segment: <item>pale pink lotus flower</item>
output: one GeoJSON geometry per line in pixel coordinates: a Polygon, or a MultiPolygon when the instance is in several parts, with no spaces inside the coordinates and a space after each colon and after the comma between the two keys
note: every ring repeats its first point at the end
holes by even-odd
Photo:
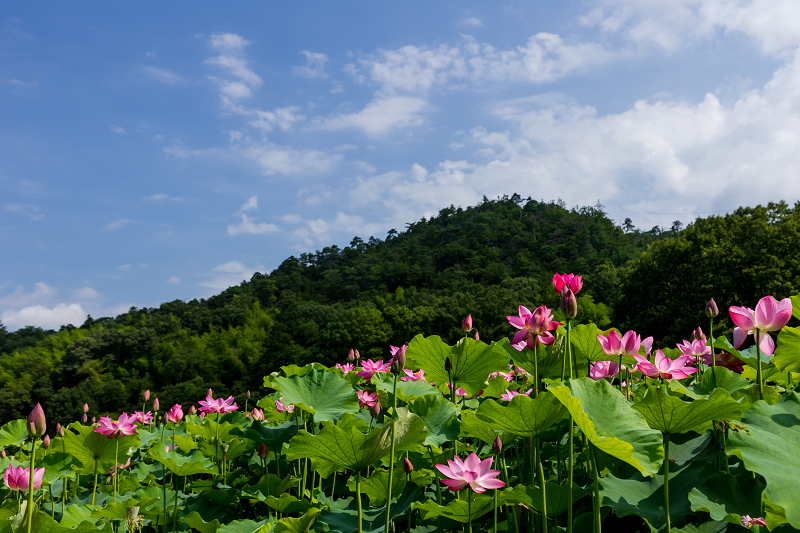
{"type": "Polygon", "coordinates": [[[786,325],[792,316],[792,304],[790,299],[786,298],[778,302],[771,296],[765,296],[759,300],[754,312],[751,308],[733,306],[729,308],[730,317],[737,327],[733,330],[734,344],[736,350],[743,344],[748,335],[755,335],[758,331],[760,351],[766,355],[772,355],[776,346],[768,331],[778,331],[786,325]]]}
{"type": "Polygon", "coordinates": [[[379,400],[379,396],[377,392],[373,393],[361,390],[358,390],[357,393],[358,398],[360,407],[371,407],[376,404],[379,400]]]}
{"type": "Polygon", "coordinates": [[[687,356],[692,358],[696,361],[707,356],[710,358],[711,351],[711,347],[706,345],[706,341],[703,339],[696,339],[691,341],[683,340],[682,344],[676,344],[683,356],[687,356]]]}
{"type": "MultiPolygon", "coordinates": [[[[131,461],[130,456],[125,464],[117,464],[117,470],[121,470],[125,469],[129,467],[131,463],[131,461]]],[[[115,474],[115,470],[113,466],[109,471],[109,475],[113,477],[115,474]]]]}
{"type": "Polygon", "coordinates": [[[515,376],[521,376],[525,377],[526,376],[530,376],[530,373],[525,370],[525,369],[518,367],[516,367],[512,365],[513,373],[514,371],[515,376]]]}
{"type": "Polygon", "coordinates": [[[637,368],[645,375],[652,378],[660,378],[669,380],[678,379],[684,379],[698,370],[687,365],[694,359],[690,356],[679,356],[673,360],[665,356],[659,348],[656,352],[654,364],[649,362],[645,357],[638,355],[634,356],[638,363],[637,368]]]}
{"type": "Polygon", "coordinates": [[[502,372],[493,372],[489,374],[488,379],[499,376],[507,380],[505,381],[511,382],[514,378],[514,371],[512,370],[506,373],[502,372]]]}
{"type": "Polygon", "coordinates": [[[131,435],[135,434],[137,430],[134,419],[125,413],[123,412],[117,421],[112,420],[111,418],[107,416],[101,417],[98,423],[98,427],[93,430],[110,438],[116,438],[122,435],[131,435]]]}
{"type": "Polygon", "coordinates": [[[590,378],[594,380],[606,379],[610,380],[619,374],[619,363],[611,361],[600,361],[591,364],[589,375],[590,378]]]}
{"type": "Polygon", "coordinates": [[[757,525],[766,527],[767,525],[765,520],[763,517],[757,518],[752,518],[748,515],[743,515],[741,518],[741,523],[744,528],[750,529],[753,525],[757,525]]]}
{"type": "Polygon", "coordinates": [[[153,420],[153,414],[149,411],[145,413],[141,411],[135,411],[131,417],[130,417],[132,421],[144,424],[145,425],[149,425],[153,420]]]}
{"type": "Polygon", "coordinates": [[[283,397],[281,397],[280,400],[275,400],[276,406],[276,410],[279,412],[286,412],[293,413],[295,408],[295,406],[290,404],[291,405],[286,406],[282,403],[283,401],[283,397]]]}
{"type": "Polygon", "coordinates": [[[254,408],[252,411],[252,416],[253,420],[258,421],[263,421],[264,419],[264,415],[263,410],[262,410],[258,408],[254,408]]]}
{"type": "Polygon", "coordinates": [[[565,284],[566,284],[575,295],[582,289],[582,276],[577,276],[571,273],[569,274],[560,274],[556,273],[553,277],[553,286],[556,292],[560,293],[565,284]]]}
{"type": "Polygon", "coordinates": [[[181,404],[175,404],[166,414],[167,421],[173,423],[180,423],[184,415],[181,404]]]}
{"type": "Polygon", "coordinates": [[[460,387],[456,389],[455,392],[456,397],[464,397],[467,395],[466,390],[460,387]]]}
{"type": "Polygon", "coordinates": [[[652,350],[653,338],[652,336],[646,338],[641,341],[641,346],[643,346],[645,350],[645,354],[649,357],[652,350]]]}
{"type": "Polygon", "coordinates": [[[369,381],[375,373],[384,372],[389,372],[391,367],[391,362],[384,363],[382,360],[374,361],[370,359],[362,362],[362,370],[356,373],[356,375],[361,376],[367,381],[369,381]]]}
{"type": "Polygon", "coordinates": [[[355,369],[355,365],[354,365],[350,363],[340,364],[336,363],[335,367],[341,370],[346,375],[351,371],[355,369]]]}
{"type": "Polygon", "coordinates": [[[525,306],[519,305],[519,317],[511,316],[506,317],[511,325],[519,330],[512,339],[511,343],[518,351],[522,351],[523,347],[527,345],[528,349],[534,349],[539,343],[550,345],[555,341],[555,337],[550,332],[557,329],[561,324],[553,320],[552,311],[545,306],[539,306],[532,314],[525,306]]]}
{"type": "Polygon", "coordinates": [[[410,381],[415,382],[420,380],[427,383],[424,377],[424,371],[425,370],[421,369],[416,372],[412,371],[408,369],[403,369],[403,371],[406,375],[400,378],[401,381],[410,381]]]}
{"type": "MultiPolygon", "coordinates": [[[[723,367],[739,374],[743,373],[745,364],[744,362],[734,355],[726,352],[720,352],[715,355],[717,367],[723,367]]],[[[710,349],[709,352],[703,356],[703,363],[710,367],[714,366],[711,356],[710,349]]]]}
{"type": "Polygon", "coordinates": [[[473,451],[464,461],[456,456],[451,460],[447,460],[448,465],[436,464],[436,468],[449,479],[440,480],[452,491],[458,491],[468,486],[477,493],[483,493],[487,489],[498,489],[506,486],[503,481],[496,479],[500,471],[491,469],[493,459],[490,457],[481,461],[473,451]]]}
{"type": "MultiPolygon", "coordinates": [[[[6,485],[10,490],[26,492],[29,490],[30,476],[30,468],[16,467],[10,465],[4,473],[3,478],[6,485]]],[[[37,490],[41,487],[45,468],[41,467],[34,470],[34,490],[37,490]]]]}
{"type": "Polygon", "coordinates": [[[510,401],[516,396],[521,395],[528,396],[532,393],[533,389],[529,389],[529,390],[523,393],[516,391],[512,391],[508,390],[502,393],[500,399],[506,401],[510,401]]]}
{"type": "Polygon", "coordinates": [[[608,337],[598,334],[597,336],[603,350],[606,355],[615,356],[633,356],[638,352],[641,344],[640,336],[634,331],[628,331],[621,337],[617,331],[613,330],[609,332],[608,337]]]}
{"type": "Polygon", "coordinates": [[[165,450],[167,453],[178,450],[178,445],[174,444],[169,445],[165,446],[165,450]]]}
{"type": "Polygon", "coordinates": [[[202,400],[198,402],[200,405],[200,411],[203,413],[217,413],[224,414],[238,410],[238,407],[235,402],[233,396],[230,396],[226,401],[221,398],[214,399],[210,394],[204,401],[202,400]]]}

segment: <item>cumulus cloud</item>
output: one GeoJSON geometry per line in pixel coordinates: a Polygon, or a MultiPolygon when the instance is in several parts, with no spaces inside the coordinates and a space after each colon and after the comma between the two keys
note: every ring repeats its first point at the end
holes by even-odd
{"type": "Polygon", "coordinates": [[[111,125],[110,131],[114,133],[119,135],[123,135],[127,134],[127,132],[123,127],[115,125],[111,125]]]}
{"type": "Polygon", "coordinates": [[[296,66],[292,67],[292,73],[296,75],[308,78],[313,78],[326,77],[324,70],[327,62],[329,58],[325,53],[313,52],[306,50],[304,50],[299,53],[304,56],[305,56],[306,64],[302,66],[296,66]]]}
{"type": "Polygon", "coordinates": [[[484,23],[480,19],[476,17],[466,17],[459,22],[459,26],[463,27],[472,28],[483,27],[484,23]]]}
{"type": "Polygon", "coordinates": [[[385,135],[398,128],[403,128],[420,125],[424,123],[423,113],[431,107],[425,98],[406,96],[379,96],[358,112],[350,113],[340,113],[318,120],[313,124],[314,128],[323,130],[358,129],[370,136],[380,136],[385,135]]]}
{"type": "Polygon", "coordinates": [[[182,281],[180,277],[176,276],[173,276],[167,279],[167,283],[174,284],[180,284],[181,282],[182,281]]]}
{"type": "Polygon", "coordinates": [[[238,260],[233,260],[217,266],[212,269],[210,273],[206,275],[207,279],[197,285],[213,289],[216,293],[229,287],[240,284],[242,281],[249,280],[257,271],[264,270],[259,266],[254,268],[248,267],[238,260]]]}
{"type": "Polygon", "coordinates": [[[232,148],[234,153],[255,162],[263,174],[268,175],[282,174],[291,175],[325,174],[331,171],[343,158],[340,154],[329,154],[320,150],[306,149],[296,149],[289,147],[276,145],[268,141],[260,142],[250,140],[232,148]]]}
{"type": "Polygon", "coordinates": [[[167,69],[162,68],[149,65],[141,65],[138,69],[139,73],[159,82],[169,85],[175,86],[180,85],[183,81],[182,77],[175,73],[167,69]]]}
{"type": "Polygon", "coordinates": [[[2,322],[10,329],[16,329],[27,326],[37,326],[46,329],[59,329],[61,325],[71,324],[76,325],[82,324],[85,320],[88,314],[80,304],[74,303],[70,304],[60,303],[51,308],[41,305],[36,305],[27,307],[14,311],[9,310],[2,313],[2,322]]]}
{"type": "Polygon", "coordinates": [[[40,208],[37,206],[26,204],[15,203],[13,204],[6,204],[2,207],[7,211],[27,217],[34,221],[46,221],[46,216],[40,212],[40,208]]]}
{"type": "Polygon", "coordinates": [[[245,212],[257,209],[258,205],[257,196],[252,196],[240,207],[237,213],[241,218],[240,223],[235,225],[228,225],[227,229],[228,235],[251,234],[259,234],[274,233],[281,230],[275,224],[267,223],[258,223],[256,218],[249,217],[245,212]]]}

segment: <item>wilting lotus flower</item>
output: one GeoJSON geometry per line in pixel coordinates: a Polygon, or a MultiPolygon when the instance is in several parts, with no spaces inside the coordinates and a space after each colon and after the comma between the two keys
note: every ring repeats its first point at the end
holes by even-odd
{"type": "Polygon", "coordinates": [[[166,414],[166,421],[173,423],[178,423],[183,419],[184,415],[181,404],[175,404],[166,414]]]}
{"type": "Polygon", "coordinates": [[[264,415],[263,410],[257,408],[253,408],[252,413],[251,412],[253,420],[258,421],[263,421],[264,419],[264,415]]]}
{"type": "Polygon", "coordinates": [[[711,347],[706,345],[705,339],[697,339],[690,342],[690,341],[685,340],[680,344],[676,345],[684,356],[690,357],[696,360],[702,357],[709,356],[710,359],[711,347]]]}
{"type": "Polygon", "coordinates": [[[763,517],[757,518],[752,518],[748,515],[741,516],[741,523],[743,527],[750,529],[754,525],[767,526],[765,519],[763,517]]]}
{"type": "Polygon", "coordinates": [[[389,372],[391,368],[391,363],[384,363],[382,360],[374,361],[370,359],[363,362],[361,371],[357,372],[356,375],[361,376],[366,380],[369,381],[375,373],[382,372],[389,372]]]}
{"type": "Polygon", "coordinates": [[[356,367],[352,364],[348,363],[342,364],[338,364],[338,362],[335,366],[335,367],[341,369],[345,375],[349,373],[352,370],[356,367]]]}
{"type": "Polygon", "coordinates": [[[638,352],[641,344],[640,336],[633,331],[628,331],[621,338],[617,331],[612,330],[607,337],[599,334],[597,336],[603,350],[607,355],[616,356],[633,356],[638,352]]]}
{"type": "Polygon", "coordinates": [[[424,371],[425,370],[421,369],[416,372],[414,372],[408,369],[403,369],[403,371],[406,375],[400,378],[401,381],[414,381],[412,382],[420,381],[427,382],[424,377],[424,371]]]}
{"type": "Polygon", "coordinates": [[[293,413],[296,406],[292,405],[284,406],[285,405],[281,402],[283,401],[283,397],[281,397],[280,400],[275,400],[276,406],[276,410],[279,412],[286,412],[293,413]]]}
{"type": "Polygon", "coordinates": [[[521,393],[517,391],[512,391],[508,390],[501,394],[500,399],[506,401],[510,401],[516,396],[520,395],[529,396],[533,391],[533,389],[529,389],[527,392],[521,393]]]}
{"type": "MultiPolygon", "coordinates": [[[[30,469],[28,468],[9,466],[4,473],[4,481],[9,490],[27,492],[30,486],[30,469]]],[[[37,490],[41,487],[45,468],[41,467],[34,470],[34,490],[37,490]]]]}
{"type": "Polygon", "coordinates": [[[669,380],[685,378],[698,371],[698,369],[687,366],[688,363],[692,362],[693,358],[689,356],[680,356],[673,360],[665,356],[660,349],[656,351],[654,364],[649,362],[645,357],[637,355],[634,356],[638,363],[637,368],[645,375],[652,378],[660,378],[669,380]]]}
{"type": "MultiPolygon", "coordinates": [[[[734,355],[726,352],[720,352],[715,355],[717,367],[725,367],[733,372],[741,374],[744,370],[745,363],[734,355]]],[[[703,363],[710,367],[714,365],[711,356],[710,349],[709,352],[703,356],[703,363]]]]}
{"type": "Polygon", "coordinates": [[[542,344],[549,345],[555,341],[555,337],[550,332],[557,329],[561,324],[552,320],[552,311],[545,306],[540,306],[532,314],[525,306],[519,306],[519,317],[511,316],[506,317],[511,325],[520,330],[516,333],[511,342],[519,352],[527,345],[529,349],[533,349],[541,342],[542,344]]]}
{"type": "Polygon", "coordinates": [[[590,368],[589,377],[594,380],[607,379],[612,379],[619,374],[619,363],[611,361],[600,361],[592,364],[590,368]]]}
{"type": "Polygon", "coordinates": [[[464,321],[462,323],[462,329],[465,333],[471,331],[473,327],[473,321],[471,315],[468,315],[464,321]]]}
{"type": "Polygon", "coordinates": [[[582,289],[582,277],[571,274],[561,274],[555,273],[553,279],[553,285],[556,292],[561,292],[564,285],[568,285],[572,292],[576,294],[582,289]]]}
{"type": "Polygon", "coordinates": [[[235,402],[233,396],[229,396],[227,400],[220,398],[215,399],[209,395],[204,401],[202,400],[198,402],[200,405],[200,411],[207,414],[212,413],[217,413],[224,414],[238,410],[238,407],[235,402]]]}
{"type": "Polygon", "coordinates": [[[145,425],[149,425],[153,420],[153,416],[152,412],[145,413],[140,411],[136,411],[131,417],[131,421],[141,423],[145,425]]]}
{"type": "Polygon", "coordinates": [[[468,486],[477,493],[483,493],[487,489],[498,489],[505,486],[504,482],[495,478],[501,473],[497,470],[491,470],[492,461],[491,457],[481,461],[473,451],[464,461],[457,457],[452,460],[447,460],[448,465],[436,464],[436,468],[449,479],[440,480],[452,491],[458,491],[468,486]]]}
{"type": "Polygon", "coordinates": [[[136,433],[136,428],[134,419],[125,413],[122,413],[117,421],[112,420],[109,416],[101,417],[97,427],[94,431],[105,435],[109,438],[116,438],[122,435],[132,435],[136,433]]]}
{"type": "Polygon", "coordinates": [[[379,396],[377,392],[373,393],[361,390],[358,390],[357,393],[358,398],[360,407],[371,407],[376,404],[379,400],[379,396]]]}
{"type": "Polygon", "coordinates": [[[738,349],[743,343],[748,335],[755,335],[758,331],[760,351],[766,355],[772,355],[775,347],[774,342],[768,332],[781,330],[788,322],[792,315],[792,304],[790,299],[786,298],[778,302],[771,296],[766,296],[760,299],[754,311],[748,308],[733,306],[729,307],[729,313],[732,320],[737,326],[733,331],[735,349],[738,349]]]}

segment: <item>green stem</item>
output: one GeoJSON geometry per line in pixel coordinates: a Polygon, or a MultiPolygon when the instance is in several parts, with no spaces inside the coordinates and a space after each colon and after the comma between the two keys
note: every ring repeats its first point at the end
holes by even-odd
{"type": "Polygon", "coordinates": [[[534,398],[538,398],[539,384],[539,379],[538,356],[538,347],[539,349],[538,336],[534,343],[534,398]]]}
{"type": "Polygon", "coordinates": [[[36,445],[37,437],[33,437],[32,442],[31,451],[30,468],[29,487],[27,511],[27,532],[30,533],[32,524],[33,499],[34,485],[35,460],[36,452],[36,445]]]}
{"type": "Polygon", "coordinates": [[[472,498],[472,493],[469,488],[467,489],[468,493],[468,517],[469,533],[472,533],[472,522],[471,518],[472,498]]]}
{"type": "Polygon", "coordinates": [[[665,442],[664,447],[665,451],[664,468],[664,505],[666,517],[667,533],[671,533],[671,526],[669,500],[669,451],[670,437],[669,433],[665,433],[665,442]]]}
{"type": "MultiPolygon", "coordinates": [[[[441,488],[438,476],[436,480],[437,498],[437,504],[442,507],[442,501],[441,488]]],[[[431,464],[435,464],[435,459],[433,453],[431,445],[427,446],[431,460],[431,464]]]]}
{"type": "MultiPolygon", "coordinates": [[[[166,467],[162,463],[162,475],[163,495],[164,523],[163,527],[164,533],[166,533],[167,529],[167,488],[166,467]]],[[[162,432],[163,435],[163,429],[162,432]]]]}
{"type": "Polygon", "coordinates": [[[538,472],[542,493],[542,509],[543,529],[543,533],[548,533],[547,520],[546,491],[546,481],[541,456],[541,452],[538,448],[538,437],[534,442],[537,454],[537,462],[538,472]]]}
{"type": "Polygon", "coordinates": [[[593,474],[594,504],[593,506],[595,523],[596,533],[601,533],[601,516],[599,488],[599,476],[597,459],[596,455],[596,451],[593,445],[591,445],[591,449],[593,456],[593,460],[590,459],[593,474]]]}
{"type": "Polygon", "coordinates": [[[387,492],[387,502],[385,526],[385,531],[390,532],[389,528],[391,521],[391,504],[392,492],[393,474],[395,458],[395,428],[396,424],[394,419],[397,412],[397,400],[396,391],[398,378],[397,374],[394,374],[393,395],[393,408],[392,417],[390,458],[389,471],[389,476],[387,492]]]}
{"type": "Polygon", "coordinates": [[[574,464],[574,429],[573,424],[574,424],[572,416],[570,414],[569,421],[569,446],[568,485],[568,500],[569,498],[567,525],[567,532],[572,533],[573,525],[573,486],[574,464]]]}
{"type": "MultiPolygon", "coordinates": [[[[219,451],[220,451],[219,436],[219,422],[220,414],[221,413],[217,412],[216,420],[216,424],[215,445],[216,446],[215,453],[215,458],[218,465],[220,464],[219,451]]],[[[162,441],[163,439],[163,430],[162,432],[162,441]]]]}
{"type": "Polygon", "coordinates": [[[119,441],[118,434],[115,440],[115,452],[114,475],[114,481],[113,485],[114,493],[114,497],[113,502],[116,503],[117,497],[118,468],[118,459],[119,441]]]}
{"type": "Polygon", "coordinates": [[[177,518],[178,502],[178,493],[176,475],[174,473],[172,478],[173,484],[173,488],[175,496],[175,500],[173,520],[173,533],[176,531],[177,518]]]}
{"type": "Polygon", "coordinates": [[[759,388],[759,400],[763,400],[763,390],[762,369],[761,354],[759,342],[759,331],[760,330],[756,329],[755,336],[756,350],[758,363],[757,370],[757,380],[759,388]]]}
{"type": "MultiPolygon", "coordinates": [[[[519,527],[517,519],[516,508],[515,506],[510,513],[508,504],[506,507],[507,521],[509,520],[509,513],[513,518],[514,528],[517,533],[519,533],[519,527]]],[[[505,479],[506,487],[510,487],[510,481],[508,473],[507,466],[503,453],[501,456],[503,470],[505,479]]]]}
{"type": "Polygon", "coordinates": [[[619,355],[618,370],[619,390],[622,395],[623,392],[623,384],[622,386],[623,378],[623,377],[622,354],[619,355]]]}
{"type": "Polygon", "coordinates": [[[361,477],[360,470],[357,470],[356,476],[356,491],[357,495],[358,515],[358,533],[363,533],[362,522],[362,514],[361,487],[361,477]]]}
{"type": "Polygon", "coordinates": [[[713,318],[710,318],[709,334],[711,351],[712,364],[712,368],[715,368],[716,366],[714,350],[713,323],[713,318]]]}
{"type": "MultiPolygon", "coordinates": [[[[494,533],[497,533],[498,529],[497,527],[498,503],[498,489],[494,489],[494,530],[493,528],[494,533]]],[[[495,460],[496,462],[497,458],[495,455],[495,460]]]]}
{"type": "Polygon", "coordinates": [[[94,479],[92,497],[92,501],[91,505],[94,506],[95,502],[95,497],[97,485],[98,467],[98,462],[99,461],[95,460],[94,469],[94,479]]]}

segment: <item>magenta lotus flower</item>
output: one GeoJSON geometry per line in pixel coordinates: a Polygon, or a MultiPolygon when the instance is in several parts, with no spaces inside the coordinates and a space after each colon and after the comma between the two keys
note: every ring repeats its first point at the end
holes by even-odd
{"type": "Polygon", "coordinates": [[[571,273],[569,274],[560,274],[556,273],[553,277],[553,286],[556,292],[560,293],[565,284],[567,285],[573,293],[577,294],[582,289],[582,276],[577,276],[571,273]]]}
{"type": "Polygon", "coordinates": [[[637,368],[645,375],[652,378],[660,378],[669,380],[678,379],[684,379],[698,370],[687,365],[693,361],[693,357],[689,356],[679,356],[673,360],[665,356],[660,349],[656,351],[654,364],[649,362],[645,357],[637,355],[634,356],[638,363],[637,368]]]}
{"type": "Polygon", "coordinates": [[[262,421],[265,419],[264,415],[263,410],[256,408],[254,408],[251,413],[253,420],[258,421],[262,421]]]}
{"type": "Polygon", "coordinates": [[[508,390],[501,394],[500,399],[506,401],[511,401],[514,397],[519,395],[528,396],[528,398],[533,391],[533,389],[529,389],[529,390],[523,393],[516,391],[512,391],[508,390]]]}
{"type": "Polygon", "coordinates": [[[400,373],[399,372],[404,369],[406,360],[406,349],[408,348],[407,344],[400,347],[390,346],[390,351],[392,358],[389,362],[390,366],[394,372],[400,373]]]}
{"type": "Polygon", "coordinates": [[[529,349],[534,349],[539,343],[550,345],[555,341],[555,337],[550,332],[557,329],[561,324],[553,320],[552,311],[545,306],[539,306],[532,314],[526,307],[519,305],[519,317],[511,316],[506,317],[511,325],[520,330],[514,336],[511,343],[519,352],[527,345],[529,349]]]}
{"type": "Polygon", "coordinates": [[[137,411],[129,418],[134,422],[138,422],[146,425],[150,424],[153,420],[153,416],[152,412],[145,413],[141,411],[137,411]]]}
{"type": "Polygon", "coordinates": [[[401,381],[410,381],[415,382],[420,380],[427,383],[424,377],[424,371],[425,370],[421,369],[416,372],[414,372],[408,369],[403,369],[403,371],[406,375],[400,378],[401,381]]]}
{"type": "Polygon", "coordinates": [[[382,360],[374,361],[370,359],[362,362],[362,370],[356,373],[356,375],[361,376],[366,380],[369,381],[375,373],[382,372],[389,372],[391,367],[391,362],[384,363],[382,360]]]}
{"type": "Polygon", "coordinates": [[[181,404],[175,404],[166,414],[166,418],[168,422],[173,423],[178,423],[183,419],[184,415],[181,404]]]}
{"type": "Polygon", "coordinates": [[[617,331],[612,330],[607,337],[599,334],[597,336],[603,350],[607,355],[614,356],[633,356],[638,352],[641,344],[640,336],[633,331],[628,331],[621,338],[617,331]]]}
{"type": "Polygon", "coordinates": [[[354,365],[350,363],[340,364],[336,363],[335,367],[341,370],[345,375],[347,374],[355,368],[355,365],[354,365]]]}
{"type": "Polygon", "coordinates": [[[283,397],[281,397],[280,400],[275,400],[276,406],[276,410],[279,412],[284,412],[293,413],[295,408],[295,406],[290,404],[290,405],[285,406],[283,403],[283,397]]]}
{"type": "Polygon", "coordinates": [[[436,464],[436,468],[449,479],[440,480],[452,491],[458,491],[468,486],[477,493],[483,493],[487,489],[498,489],[505,486],[504,482],[495,478],[501,473],[497,470],[491,470],[492,461],[491,457],[481,461],[473,451],[464,461],[457,457],[452,460],[447,460],[448,465],[436,464]]]}
{"type": "Polygon", "coordinates": [[[136,433],[137,429],[135,425],[135,420],[131,417],[123,412],[117,421],[115,421],[106,416],[99,418],[98,427],[93,430],[110,438],[116,438],[122,435],[132,435],[136,433]]]}
{"type": "Polygon", "coordinates": [[[224,414],[238,410],[238,407],[235,402],[233,396],[229,396],[229,398],[225,400],[221,398],[214,399],[210,394],[204,401],[202,400],[198,402],[200,405],[200,411],[207,414],[216,413],[224,414]]]}
{"type": "MultiPolygon", "coordinates": [[[[726,352],[720,352],[715,355],[715,364],[718,367],[723,367],[739,374],[743,373],[744,369],[745,363],[734,355],[726,352]]],[[[711,356],[710,349],[709,352],[703,356],[703,360],[704,364],[710,367],[715,366],[711,356]]]]}
{"type": "Polygon", "coordinates": [[[360,407],[371,407],[376,404],[379,400],[379,395],[376,393],[378,392],[372,393],[358,389],[357,394],[358,398],[360,407]]]}
{"type": "Polygon", "coordinates": [[[675,345],[680,349],[682,355],[694,358],[696,360],[699,358],[707,356],[710,358],[711,351],[711,347],[706,345],[705,339],[696,339],[692,341],[685,340],[680,344],[675,345]]]}
{"type": "Polygon", "coordinates": [[[755,311],[749,308],[733,306],[729,307],[729,313],[732,320],[737,326],[733,331],[735,349],[738,349],[749,335],[759,333],[759,344],[761,352],[767,355],[772,355],[775,347],[774,341],[767,332],[778,331],[786,325],[792,316],[792,304],[790,299],[786,298],[778,302],[771,296],[765,296],[759,300],[755,311]]]}
{"type": "Polygon", "coordinates": [[[620,367],[618,362],[608,361],[598,361],[600,362],[593,363],[590,368],[589,377],[594,380],[607,379],[612,379],[618,375],[620,367]]]}
{"type": "MultiPolygon", "coordinates": [[[[30,485],[30,469],[28,468],[9,466],[4,473],[3,478],[6,485],[11,491],[17,491],[28,492],[30,485]]],[[[45,468],[43,467],[34,469],[34,490],[37,490],[41,487],[45,468]]]]}
{"type": "Polygon", "coordinates": [[[757,518],[752,518],[748,515],[743,515],[741,518],[741,523],[744,528],[750,529],[753,525],[757,525],[766,527],[767,525],[765,520],[763,517],[757,518]]]}

